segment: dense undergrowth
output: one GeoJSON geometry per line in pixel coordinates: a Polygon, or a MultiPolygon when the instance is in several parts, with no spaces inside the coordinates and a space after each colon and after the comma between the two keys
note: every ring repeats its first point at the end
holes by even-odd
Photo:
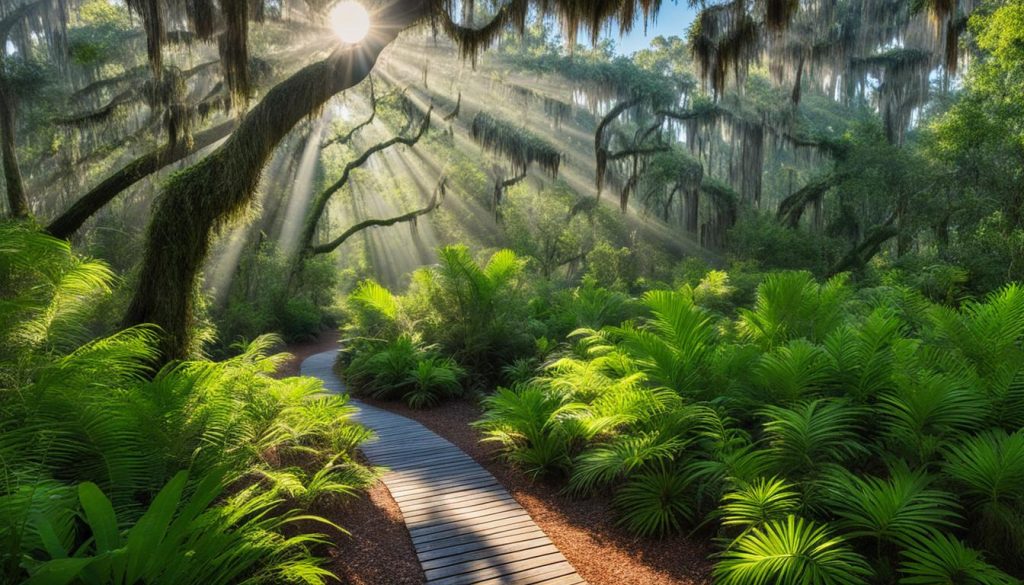
{"type": "Polygon", "coordinates": [[[333,579],[313,554],[325,539],[306,530],[316,525],[329,532],[341,529],[327,520],[304,513],[323,499],[354,494],[372,481],[374,472],[353,460],[353,452],[369,431],[347,420],[351,411],[344,397],[324,394],[318,381],[307,378],[275,379],[269,376],[286,356],[268,354],[276,340],[261,336],[224,361],[196,360],[171,364],[155,372],[150,366],[157,352],[155,331],[142,326],[99,337],[90,325],[114,278],[104,263],[77,257],[65,243],[20,226],[0,226],[0,461],[0,581],[6,583],[167,583],[320,583],[333,579]]]}
{"type": "Polygon", "coordinates": [[[501,387],[482,399],[485,413],[478,425],[488,441],[498,442],[506,459],[526,473],[559,483],[572,495],[610,494],[622,526],[645,537],[683,531],[708,536],[720,544],[715,573],[721,583],[1017,583],[1024,565],[1024,288],[1009,284],[983,298],[952,305],[938,303],[951,278],[939,274],[932,283],[919,272],[913,289],[894,271],[856,288],[844,274],[820,283],[809,272],[777,272],[759,276],[739,275],[753,296],[733,286],[727,273],[683,266],[676,286],[659,285],[636,296],[598,286],[591,279],[573,289],[557,289],[528,273],[522,260],[505,250],[479,266],[463,248],[447,248],[438,266],[420,271],[407,295],[396,296],[373,282],[365,282],[349,297],[348,353],[342,365],[356,389],[422,406],[491,383],[501,387]]]}

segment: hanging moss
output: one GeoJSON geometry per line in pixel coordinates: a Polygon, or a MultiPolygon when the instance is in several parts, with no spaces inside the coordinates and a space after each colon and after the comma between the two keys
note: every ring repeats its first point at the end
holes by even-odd
{"type": "Polygon", "coordinates": [[[471,128],[471,137],[486,150],[497,154],[508,161],[516,174],[523,174],[531,164],[536,164],[551,176],[557,176],[562,157],[561,153],[551,145],[524,129],[508,123],[485,112],[481,112],[474,118],[471,128]]]}
{"type": "Polygon", "coordinates": [[[527,0],[509,0],[500,5],[492,19],[485,25],[477,28],[460,24],[461,19],[453,15],[462,2],[455,0],[433,0],[433,26],[454,40],[464,58],[471,60],[475,65],[478,54],[498,40],[503,33],[511,27],[521,37],[525,31],[527,18],[534,9],[538,18],[551,17],[560,22],[568,47],[576,46],[579,31],[589,33],[591,44],[597,44],[601,33],[609,22],[618,22],[620,34],[627,34],[639,19],[646,25],[661,7],[661,0],[620,0],[613,2],[599,2],[588,0],[544,0],[538,3],[527,0]]]}
{"type": "Polygon", "coordinates": [[[740,196],[726,184],[706,176],[702,179],[701,191],[709,202],[713,211],[708,219],[702,224],[700,232],[701,244],[708,248],[721,248],[725,246],[727,233],[735,224],[738,218],[740,196]]]}
{"type": "Polygon", "coordinates": [[[573,113],[573,108],[571,104],[544,95],[543,100],[545,114],[551,118],[556,129],[561,127],[563,121],[571,118],[573,113]]]}

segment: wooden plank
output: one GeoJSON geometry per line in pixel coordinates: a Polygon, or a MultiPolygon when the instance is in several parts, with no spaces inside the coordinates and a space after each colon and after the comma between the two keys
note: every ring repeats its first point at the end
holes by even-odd
{"type": "Polygon", "coordinates": [[[479,559],[488,556],[495,556],[499,553],[526,549],[549,544],[551,542],[542,532],[535,530],[534,531],[511,537],[489,540],[477,540],[455,546],[423,552],[417,556],[425,569],[452,564],[461,558],[472,553],[476,554],[479,559]],[[485,551],[493,551],[493,554],[484,554],[485,551]]]}
{"type": "Polygon", "coordinates": [[[467,585],[479,583],[506,583],[513,582],[509,577],[514,574],[522,572],[531,571],[535,574],[548,574],[552,577],[561,576],[557,573],[569,574],[573,572],[571,567],[560,553],[556,552],[546,555],[513,562],[492,565],[482,562],[480,568],[472,571],[445,577],[427,580],[428,585],[467,585]],[[549,568],[549,564],[554,566],[549,568]]]}
{"type": "MultiPolygon", "coordinates": [[[[435,525],[418,528],[407,527],[415,542],[415,537],[445,530],[448,530],[462,526],[469,526],[474,523],[465,521],[461,522],[455,522],[444,525],[435,525]]],[[[529,516],[522,510],[513,510],[487,516],[489,522],[508,518],[529,516]]]]}
{"type": "Polygon", "coordinates": [[[488,487],[463,489],[446,493],[422,493],[403,498],[401,504],[403,511],[412,511],[433,506],[442,503],[464,503],[485,497],[509,495],[498,483],[488,487]]]}
{"type": "Polygon", "coordinates": [[[568,576],[578,576],[570,564],[566,562],[526,569],[503,575],[499,577],[475,582],[475,585],[536,585],[545,584],[552,580],[568,576]]]}
{"type": "Polygon", "coordinates": [[[422,536],[414,540],[417,550],[429,551],[433,548],[441,548],[449,546],[457,542],[467,542],[472,539],[486,539],[499,536],[520,534],[540,529],[527,517],[520,517],[490,523],[485,527],[456,528],[451,530],[422,536]]]}
{"type": "Polygon", "coordinates": [[[403,475],[395,474],[391,479],[383,478],[389,487],[395,485],[393,493],[405,495],[430,490],[440,490],[453,487],[469,486],[476,482],[484,480],[488,481],[495,479],[483,469],[467,469],[453,476],[436,476],[432,478],[414,476],[408,473],[403,475]]]}
{"type": "Polygon", "coordinates": [[[441,514],[433,514],[419,515],[410,519],[406,519],[406,525],[411,533],[418,532],[422,533],[423,530],[439,525],[451,523],[476,523],[477,519],[503,514],[507,512],[526,513],[515,501],[502,502],[492,505],[477,506],[466,510],[448,510],[441,514]]]}
{"type": "Polygon", "coordinates": [[[523,561],[545,557],[554,553],[558,553],[557,548],[549,542],[536,547],[506,553],[469,559],[455,564],[429,569],[424,566],[424,574],[428,582],[441,578],[484,570],[502,564],[508,564],[518,561],[523,561]]]}
{"type": "Polygon", "coordinates": [[[411,511],[407,514],[403,509],[403,516],[406,520],[408,525],[418,525],[421,519],[429,518],[474,516],[481,512],[508,508],[513,509],[519,507],[517,502],[511,496],[507,495],[496,498],[490,498],[479,500],[469,504],[440,504],[434,507],[411,511]]]}

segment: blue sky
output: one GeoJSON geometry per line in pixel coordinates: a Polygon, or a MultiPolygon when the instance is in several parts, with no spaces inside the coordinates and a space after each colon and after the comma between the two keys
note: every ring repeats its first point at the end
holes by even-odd
{"type": "Polygon", "coordinates": [[[697,12],[697,8],[690,8],[688,0],[681,0],[678,4],[669,0],[664,0],[656,23],[648,26],[646,36],[642,24],[638,24],[630,34],[620,39],[617,34],[609,35],[616,43],[616,53],[627,55],[647,47],[651,39],[656,36],[677,36],[685,38],[686,33],[697,12]]]}

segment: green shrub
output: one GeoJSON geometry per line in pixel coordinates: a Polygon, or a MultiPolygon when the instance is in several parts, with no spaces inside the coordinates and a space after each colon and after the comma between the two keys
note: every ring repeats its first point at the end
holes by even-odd
{"type": "Polygon", "coordinates": [[[364,344],[344,370],[347,381],[356,393],[364,393],[376,399],[385,400],[402,399],[414,409],[435,405],[445,399],[459,396],[462,392],[461,379],[466,372],[450,358],[443,358],[434,351],[426,348],[411,336],[403,334],[393,341],[364,344]]]}

